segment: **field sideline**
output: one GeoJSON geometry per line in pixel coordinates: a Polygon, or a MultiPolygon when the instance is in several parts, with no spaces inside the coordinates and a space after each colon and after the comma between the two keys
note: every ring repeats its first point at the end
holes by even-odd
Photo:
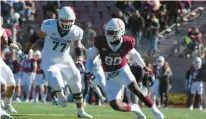
{"type": "MultiPolygon", "coordinates": [[[[65,108],[63,108],[59,106],[52,106],[51,103],[46,104],[20,103],[14,103],[13,105],[19,113],[15,114],[11,114],[14,118],[15,119],[79,119],[77,117],[75,105],[73,103],[69,103],[69,105],[65,108]]],[[[137,118],[134,113],[130,113],[120,112],[115,111],[107,105],[104,105],[100,107],[95,105],[86,105],[85,108],[86,111],[93,116],[94,119],[137,119],[137,118]]],[[[165,114],[166,118],[164,119],[206,119],[206,112],[201,111],[197,110],[191,111],[185,108],[170,108],[166,109],[161,109],[161,111],[165,114]]],[[[147,119],[156,119],[152,114],[148,108],[142,108],[143,111],[147,117],[147,119]]]]}

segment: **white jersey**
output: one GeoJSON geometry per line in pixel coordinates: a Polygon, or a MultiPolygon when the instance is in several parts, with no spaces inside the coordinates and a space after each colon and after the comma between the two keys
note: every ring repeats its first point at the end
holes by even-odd
{"type": "Polygon", "coordinates": [[[93,61],[93,69],[96,68],[101,67],[101,62],[100,55],[97,55],[93,61]]]}
{"type": "Polygon", "coordinates": [[[68,59],[69,56],[70,58],[70,48],[73,42],[79,40],[81,40],[83,36],[83,30],[77,26],[75,25],[72,26],[70,32],[65,34],[61,32],[59,27],[58,25],[58,21],[54,19],[44,20],[41,26],[41,30],[46,33],[46,36],[43,49],[42,52],[42,60],[49,60],[53,62],[60,62],[60,61],[68,59]]]}

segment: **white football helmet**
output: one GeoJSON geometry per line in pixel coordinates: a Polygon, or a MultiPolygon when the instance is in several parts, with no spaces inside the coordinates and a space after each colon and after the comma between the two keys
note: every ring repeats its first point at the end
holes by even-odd
{"type": "Polygon", "coordinates": [[[28,54],[28,58],[31,59],[33,56],[33,51],[34,50],[30,49],[28,54]]]}
{"type": "Polygon", "coordinates": [[[120,38],[124,35],[125,29],[125,25],[123,21],[121,19],[117,18],[112,18],[106,25],[105,30],[105,34],[107,41],[112,42],[117,41],[115,40],[120,40],[120,38]]]}
{"type": "Polygon", "coordinates": [[[34,53],[34,56],[39,59],[41,59],[41,52],[38,50],[37,49],[34,53]]]}
{"type": "Polygon", "coordinates": [[[156,60],[156,63],[157,67],[161,67],[160,68],[164,65],[165,61],[165,58],[162,56],[158,56],[156,60]]]}
{"type": "Polygon", "coordinates": [[[199,57],[195,57],[193,61],[194,68],[198,69],[201,68],[202,64],[202,59],[199,57]]]}
{"type": "Polygon", "coordinates": [[[58,22],[60,27],[64,30],[70,30],[75,21],[76,17],[75,18],[75,14],[73,10],[73,9],[67,6],[64,6],[66,7],[62,7],[59,11],[58,16],[58,22]]]}

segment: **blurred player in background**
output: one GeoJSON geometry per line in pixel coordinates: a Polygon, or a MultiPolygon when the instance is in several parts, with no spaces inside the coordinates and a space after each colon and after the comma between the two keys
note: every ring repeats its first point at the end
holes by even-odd
{"type": "Polygon", "coordinates": [[[92,118],[92,116],[86,113],[83,108],[83,101],[81,79],[80,71],[76,67],[84,67],[83,63],[83,51],[82,47],[81,40],[83,36],[83,31],[79,26],[74,25],[76,17],[74,12],[72,8],[68,7],[62,7],[59,11],[58,16],[58,20],[52,19],[44,20],[41,26],[41,30],[37,31],[31,36],[27,45],[26,49],[23,54],[18,57],[18,61],[21,62],[25,61],[27,59],[29,50],[33,47],[35,42],[39,39],[45,39],[44,46],[42,52],[42,67],[48,81],[48,85],[52,88],[52,91],[55,91],[58,99],[58,104],[63,107],[67,107],[67,100],[65,96],[63,91],[64,85],[64,80],[66,81],[70,88],[76,103],[78,113],[78,117],[83,118],[92,118]],[[72,44],[75,46],[75,51],[77,56],[77,60],[75,63],[70,55],[70,48],[72,44]]]}
{"type": "Polygon", "coordinates": [[[199,110],[203,110],[203,105],[202,107],[203,101],[203,83],[200,77],[200,75],[204,75],[200,73],[199,72],[202,66],[202,59],[199,57],[195,57],[193,61],[193,65],[190,69],[190,72],[189,81],[191,85],[191,103],[189,109],[189,110],[193,110],[193,106],[195,99],[196,92],[197,93],[199,100],[198,98],[199,104],[198,102],[199,106],[199,110]]]}
{"type": "Polygon", "coordinates": [[[41,67],[41,52],[38,50],[37,49],[34,53],[34,56],[37,60],[37,65],[36,76],[34,82],[35,91],[34,102],[37,103],[38,103],[39,99],[39,91],[41,95],[41,101],[44,103],[46,103],[46,90],[48,90],[44,88],[46,88],[44,84],[45,84],[44,73],[42,68],[41,67]]]}
{"type": "MultiPolygon", "coordinates": [[[[98,104],[99,106],[104,103],[104,102],[106,99],[103,95],[100,89],[101,88],[102,89],[104,93],[106,93],[105,88],[106,84],[106,80],[103,69],[102,69],[100,56],[99,55],[93,60],[92,64],[93,65],[87,64],[92,62],[88,61],[90,59],[88,58],[87,57],[86,66],[86,72],[89,72],[86,74],[87,80],[90,80],[90,86],[94,91],[97,94],[98,98],[98,104]],[[89,71],[90,67],[91,65],[92,67],[92,71],[89,71]],[[100,88],[98,87],[99,84],[100,88]]],[[[89,48],[88,52],[88,56],[89,58],[91,54],[92,56],[91,48],[89,48]]]]}
{"type": "Polygon", "coordinates": [[[23,96],[25,91],[26,94],[26,103],[28,103],[30,99],[30,95],[32,90],[31,90],[33,82],[34,81],[37,69],[37,59],[33,57],[33,50],[31,49],[28,54],[28,58],[29,59],[25,60],[26,61],[22,63],[23,75],[21,82],[22,97],[23,96]]]}
{"type": "MultiPolygon", "coordinates": [[[[129,36],[123,36],[125,31],[125,26],[124,22],[120,19],[116,18],[112,18],[114,19],[109,20],[105,28],[105,35],[100,35],[96,36],[94,42],[94,46],[92,47],[91,54],[89,58],[90,62],[92,62],[96,56],[100,54],[100,56],[102,63],[103,69],[107,80],[106,81],[106,92],[108,100],[110,105],[114,110],[126,112],[133,112],[137,115],[139,119],[146,119],[146,117],[140,109],[138,105],[136,104],[131,105],[126,103],[122,102],[122,96],[124,88],[127,87],[136,95],[140,98],[140,100],[146,104],[157,118],[158,119],[164,119],[164,115],[159,111],[147,93],[146,93],[139,88],[134,76],[131,72],[126,60],[126,56],[129,52],[133,58],[137,63],[139,65],[145,70],[148,72],[152,73],[152,71],[146,67],[139,53],[134,49],[135,43],[135,39],[129,36]]],[[[88,71],[91,73],[91,67],[88,71]]]]}

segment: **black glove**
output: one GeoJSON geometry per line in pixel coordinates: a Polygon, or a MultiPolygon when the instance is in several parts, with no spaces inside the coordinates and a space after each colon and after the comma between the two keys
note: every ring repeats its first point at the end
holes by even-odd
{"type": "Polygon", "coordinates": [[[86,74],[86,79],[89,80],[93,80],[94,79],[94,75],[92,73],[88,72],[86,74]]]}

